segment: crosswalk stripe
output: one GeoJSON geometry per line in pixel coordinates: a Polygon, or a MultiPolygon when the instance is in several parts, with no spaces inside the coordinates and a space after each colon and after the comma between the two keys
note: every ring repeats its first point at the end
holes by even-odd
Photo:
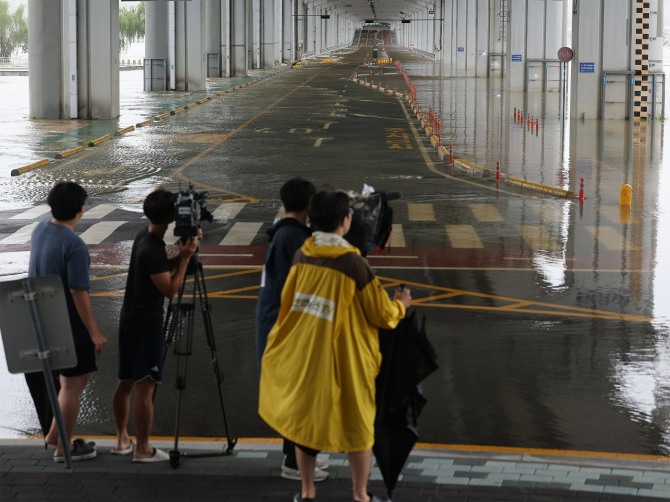
{"type": "Polygon", "coordinates": [[[601,205],[599,209],[600,213],[606,217],[609,221],[616,224],[620,224],[625,222],[631,219],[630,216],[629,207],[622,214],[622,206],[618,205],[601,205]]]}
{"type": "Polygon", "coordinates": [[[90,227],[80,235],[85,244],[89,245],[92,244],[98,244],[108,237],[120,226],[127,222],[123,221],[103,221],[95,224],[90,227]]]}
{"type": "Polygon", "coordinates": [[[392,224],[392,228],[390,242],[391,247],[406,247],[406,244],[402,226],[402,224],[392,224]]]}
{"type": "Polygon", "coordinates": [[[109,214],[119,206],[115,204],[100,204],[85,211],[81,219],[99,219],[103,218],[109,214]]]}
{"type": "Polygon", "coordinates": [[[474,248],[478,249],[483,248],[483,245],[472,225],[446,225],[445,228],[450,241],[453,248],[466,248],[470,249],[474,248]]]}
{"type": "Polygon", "coordinates": [[[47,204],[43,204],[38,206],[33,207],[21,213],[13,216],[9,219],[33,219],[37,218],[50,211],[50,206],[47,204]]]}
{"type": "Polygon", "coordinates": [[[490,204],[468,204],[475,217],[478,221],[483,222],[499,222],[504,221],[498,210],[494,205],[490,204]]]}
{"type": "Polygon", "coordinates": [[[4,238],[0,243],[5,244],[25,244],[29,242],[31,238],[32,232],[35,226],[39,223],[35,222],[21,228],[12,234],[4,238]]]}
{"type": "Polygon", "coordinates": [[[552,239],[551,236],[544,227],[540,226],[524,225],[518,225],[518,229],[524,241],[529,248],[535,250],[558,251],[560,248],[555,240],[552,239]]]}
{"type": "Polygon", "coordinates": [[[213,213],[213,217],[215,221],[224,220],[229,220],[235,218],[240,211],[245,207],[246,203],[221,203],[216,209],[213,213]]]}
{"type": "Polygon", "coordinates": [[[610,251],[635,250],[638,248],[629,241],[620,233],[611,227],[602,225],[598,227],[590,226],[585,227],[598,241],[606,249],[610,251]]]}
{"type": "Polygon", "coordinates": [[[408,219],[411,221],[435,221],[435,216],[433,204],[425,203],[407,203],[408,213],[408,219]]]}
{"type": "Polygon", "coordinates": [[[221,242],[220,245],[250,245],[254,239],[262,225],[262,222],[239,222],[234,224],[231,229],[221,242]]]}
{"type": "Polygon", "coordinates": [[[554,206],[550,206],[544,204],[536,206],[532,206],[537,213],[541,221],[543,222],[562,223],[566,217],[565,213],[562,211],[563,206],[558,207],[554,206]]]}

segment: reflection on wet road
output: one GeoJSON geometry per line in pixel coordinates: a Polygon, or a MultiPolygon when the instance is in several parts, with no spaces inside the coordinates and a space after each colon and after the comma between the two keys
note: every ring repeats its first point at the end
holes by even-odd
{"type": "MultiPolygon", "coordinates": [[[[44,216],[43,196],[55,179],[80,179],[92,195],[88,215],[76,229],[89,244],[93,263],[93,306],[112,342],[100,359],[100,370],[86,396],[82,433],[112,434],[110,399],[115,383],[116,351],[115,332],[131,238],[144,225],[139,202],[158,184],[175,190],[191,182],[197,190],[207,190],[214,223],[205,225],[205,238],[200,250],[224,375],[224,391],[232,433],[243,437],[273,435],[256,414],[257,376],[254,340],[255,302],[267,228],[279,213],[278,188],[290,176],[303,175],[319,186],[360,190],[365,182],[379,190],[402,191],[402,199],[392,202],[395,225],[388,253],[368,257],[389,291],[402,281],[412,288],[415,305],[440,356],[440,370],[424,384],[428,402],[420,424],[423,442],[547,448],[664,455],[670,454],[670,304],[665,286],[670,275],[666,246],[670,228],[667,203],[662,195],[670,186],[663,162],[663,123],[587,123],[566,121],[556,95],[507,94],[496,82],[449,74],[447,70],[405,53],[395,54],[415,80],[419,105],[439,110],[443,118],[444,141],[453,144],[456,156],[485,167],[500,162],[505,175],[577,192],[580,178],[585,178],[585,200],[556,198],[452,170],[418,132],[418,124],[405,103],[351,81],[363,56],[351,55],[332,65],[312,64],[238,89],[19,177],[0,177],[0,188],[12,198],[0,204],[0,264],[3,276],[25,273],[31,225],[44,216]],[[512,120],[515,106],[530,110],[541,119],[542,129],[532,134],[512,120]],[[617,203],[621,183],[633,186],[633,204],[627,212],[617,203]]],[[[219,416],[200,412],[216,400],[203,333],[197,333],[182,417],[182,435],[223,436],[219,416]]],[[[0,412],[3,434],[34,432],[37,426],[22,378],[0,373],[0,386],[12,405],[0,412]]],[[[168,356],[165,383],[158,394],[155,433],[172,435],[175,402],[174,363],[168,356]]],[[[185,103],[170,93],[171,102],[146,106],[148,116],[185,103]]],[[[122,118],[113,124],[96,123],[96,133],[125,125],[122,118]]],[[[398,77],[390,67],[383,76],[392,86],[398,77]]],[[[59,148],[77,146],[61,136],[59,148]]],[[[203,95],[182,97],[189,103],[202,99],[203,95]]]]}

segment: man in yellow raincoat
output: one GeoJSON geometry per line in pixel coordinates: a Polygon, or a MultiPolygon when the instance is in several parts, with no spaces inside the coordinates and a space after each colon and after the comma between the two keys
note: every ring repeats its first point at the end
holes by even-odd
{"type": "Polygon", "coordinates": [[[294,501],[315,501],[315,487],[313,477],[316,454],[319,450],[348,452],[353,488],[353,499],[357,502],[371,501],[367,488],[374,438],[375,398],[375,379],[381,363],[377,328],[393,329],[403,317],[411,300],[410,291],[397,289],[392,301],[358,250],[343,238],[350,228],[352,217],[348,195],[342,192],[320,192],[314,196],[309,214],[314,233],[297,252],[282,294],[281,307],[277,321],[269,334],[262,362],[259,407],[260,416],[280,434],[297,444],[296,454],[302,479],[301,493],[295,496],[294,501]]]}

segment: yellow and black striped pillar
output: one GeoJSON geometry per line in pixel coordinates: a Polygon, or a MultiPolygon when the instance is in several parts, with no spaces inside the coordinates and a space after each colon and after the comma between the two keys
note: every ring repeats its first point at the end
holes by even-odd
{"type": "Polygon", "coordinates": [[[635,33],[634,99],[633,107],[634,119],[648,119],[649,74],[649,47],[650,25],[650,0],[636,0],[635,33]]]}

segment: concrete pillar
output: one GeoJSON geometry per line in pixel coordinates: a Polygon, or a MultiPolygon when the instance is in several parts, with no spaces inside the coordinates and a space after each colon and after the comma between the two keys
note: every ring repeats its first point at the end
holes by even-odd
{"type": "Polygon", "coordinates": [[[61,94],[62,82],[60,77],[62,52],[61,45],[62,8],[61,1],[44,2],[41,0],[29,0],[28,8],[29,14],[29,110],[30,116],[40,119],[59,119],[63,118],[61,111],[61,94]]]}
{"type": "Polygon", "coordinates": [[[168,59],[169,34],[168,31],[168,6],[166,2],[145,2],[145,57],[152,58],[163,58],[168,59]]]}
{"type": "Polygon", "coordinates": [[[455,59],[456,69],[465,71],[468,67],[468,51],[475,51],[474,46],[468,48],[469,34],[469,10],[470,2],[467,0],[456,0],[456,9],[455,13],[456,17],[455,30],[456,55],[455,59]]]}
{"type": "Polygon", "coordinates": [[[221,36],[221,0],[210,0],[205,3],[205,18],[206,22],[205,37],[206,63],[206,77],[222,77],[222,71],[221,36]]]}
{"type": "Polygon", "coordinates": [[[315,20],[313,4],[308,4],[307,7],[305,16],[307,28],[307,32],[306,43],[307,41],[306,50],[308,52],[312,52],[316,53],[318,49],[318,45],[319,41],[317,37],[316,26],[316,20],[315,20]]]}
{"type": "Polygon", "coordinates": [[[276,44],[274,27],[275,25],[275,4],[274,0],[262,0],[261,13],[260,17],[261,21],[262,45],[261,44],[262,62],[262,67],[266,69],[273,69],[275,65],[276,44]]]}
{"type": "Polygon", "coordinates": [[[248,76],[247,34],[247,9],[245,0],[230,0],[230,5],[231,27],[230,31],[231,41],[231,76],[236,77],[248,76]]]}
{"type": "Polygon", "coordinates": [[[436,0],[435,3],[435,13],[434,11],[435,19],[433,26],[434,52],[436,61],[441,61],[443,56],[443,34],[445,21],[444,18],[444,4],[445,0],[436,0]]]}
{"type": "Polygon", "coordinates": [[[186,34],[187,48],[187,90],[192,91],[201,91],[206,90],[205,33],[205,0],[191,0],[186,2],[187,6],[186,34]]]}
{"type": "Polygon", "coordinates": [[[294,60],[295,55],[292,54],[291,47],[292,43],[293,17],[293,0],[283,0],[282,5],[282,61],[290,65],[294,60]]]}
{"type": "MultiPolygon", "coordinates": [[[[601,49],[603,4],[601,0],[585,3],[577,1],[574,6],[573,17],[573,40],[575,57],[572,64],[571,95],[571,116],[586,119],[596,119],[599,115],[599,88],[602,65],[600,54],[601,49]]],[[[610,0],[617,4],[620,8],[620,0],[610,0]]],[[[625,64],[621,69],[625,71],[625,64]]],[[[625,83],[627,78],[623,76],[625,83]]]]}
{"type": "Polygon", "coordinates": [[[476,31],[475,36],[476,40],[475,45],[475,56],[474,66],[476,77],[487,77],[488,71],[488,56],[490,43],[489,38],[490,32],[489,28],[490,20],[490,6],[488,0],[477,0],[475,18],[476,31]]]}
{"type": "Polygon", "coordinates": [[[249,0],[247,3],[248,12],[247,13],[247,33],[248,37],[247,44],[247,48],[250,68],[256,69],[261,67],[261,53],[260,49],[261,37],[261,27],[260,16],[261,0],[249,0]]]}
{"type": "Polygon", "coordinates": [[[507,28],[507,47],[506,82],[508,90],[524,90],[525,77],[526,51],[526,6],[527,0],[508,0],[508,6],[509,12],[507,28]]]}
{"type": "Polygon", "coordinates": [[[231,0],[221,0],[221,49],[220,49],[222,61],[222,76],[229,77],[231,76],[231,57],[230,53],[231,33],[231,15],[230,6],[231,0]]]}
{"type": "Polygon", "coordinates": [[[306,45],[308,36],[307,31],[307,19],[305,16],[307,12],[305,5],[302,1],[297,1],[294,29],[294,44],[296,49],[295,57],[297,61],[301,58],[302,54],[309,50],[306,45]]]}
{"type": "Polygon", "coordinates": [[[444,15],[445,20],[443,27],[443,60],[446,64],[455,65],[456,45],[454,41],[456,23],[457,19],[456,12],[456,6],[457,0],[445,0],[444,15]]]}
{"type": "Polygon", "coordinates": [[[75,2],[68,2],[72,10],[77,9],[78,70],[79,76],[78,103],[78,117],[83,118],[105,119],[120,116],[119,55],[119,12],[118,3],[114,0],[100,0],[96,2],[75,2]]]}
{"type": "Polygon", "coordinates": [[[111,0],[101,0],[92,4],[70,0],[57,0],[46,2],[30,0],[29,5],[29,106],[31,117],[53,119],[68,118],[104,119],[116,117],[120,114],[118,65],[119,43],[118,3],[111,0]]]}
{"type": "Polygon", "coordinates": [[[174,56],[173,60],[174,70],[174,90],[198,91],[206,90],[206,83],[204,57],[205,52],[204,31],[204,8],[200,0],[191,0],[187,2],[174,2],[174,56]]]}

